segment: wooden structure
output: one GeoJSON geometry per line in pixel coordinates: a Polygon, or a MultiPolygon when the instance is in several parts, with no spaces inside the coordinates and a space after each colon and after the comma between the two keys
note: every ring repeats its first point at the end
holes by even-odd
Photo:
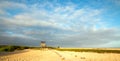
{"type": "Polygon", "coordinates": [[[40,46],[43,48],[47,47],[46,46],[46,42],[45,41],[41,41],[40,46]]]}

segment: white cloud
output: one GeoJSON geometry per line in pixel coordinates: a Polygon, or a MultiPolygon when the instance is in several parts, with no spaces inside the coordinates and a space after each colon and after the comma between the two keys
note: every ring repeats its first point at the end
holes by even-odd
{"type": "MultiPolygon", "coordinates": [[[[114,42],[114,40],[120,41],[119,40],[120,35],[118,35],[119,33],[118,29],[112,28],[108,28],[105,21],[103,21],[102,17],[103,9],[94,9],[87,7],[83,7],[79,9],[75,9],[76,5],[70,6],[69,5],[63,6],[55,6],[49,3],[48,3],[44,5],[36,4],[28,6],[22,3],[6,2],[2,2],[2,4],[0,4],[0,10],[5,10],[3,9],[6,8],[12,7],[13,9],[17,8],[21,8],[21,10],[25,10],[25,11],[20,13],[13,16],[7,17],[6,16],[0,17],[2,23],[0,23],[0,25],[5,26],[7,30],[10,30],[16,34],[10,36],[14,36],[22,38],[29,38],[27,39],[33,38],[32,40],[34,40],[34,37],[37,39],[42,38],[39,40],[51,40],[62,44],[62,43],[61,41],[55,41],[57,40],[61,40],[65,42],[63,44],[67,45],[69,43],[77,44],[78,47],[79,45],[83,47],[86,46],[90,46],[99,44],[101,45],[104,43],[111,43],[111,41],[114,42]],[[48,5],[51,7],[47,6],[53,10],[46,9],[44,8],[48,5]],[[35,29],[32,27],[37,27],[39,28],[35,29]],[[31,28],[33,28],[32,30],[27,30],[31,28]],[[20,32],[15,32],[17,31],[22,31],[20,32]]],[[[4,13],[1,11],[0,12],[6,15],[6,13],[4,13]]]]}
{"type": "MultiPolygon", "coordinates": [[[[15,8],[21,8],[22,10],[25,9],[26,11],[22,13],[20,13],[16,15],[11,19],[8,19],[8,21],[9,21],[13,24],[24,26],[48,26],[61,29],[68,30],[72,30],[74,31],[83,30],[78,28],[84,28],[84,27],[88,28],[92,27],[97,24],[99,24],[101,26],[99,23],[101,23],[100,21],[101,19],[99,18],[101,11],[102,10],[94,9],[87,8],[85,7],[84,9],[84,7],[80,9],[75,9],[76,6],[75,5],[71,6],[67,6],[63,7],[59,6],[57,7],[51,6],[55,8],[52,8],[52,11],[47,10],[43,8],[39,8],[39,6],[44,6],[42,7],[46,6],[46,4],[44,5],[36,4],[30,6],[26,6],[26,5],[21,3],[7,2],[3,2],[0,6],[4,8],[8,8],[8,6],[15,8]]],[[[53,5],[48,2],[50,4],[47,4],[48,5],[53,5]]]]}
{"type": "Polygon", "coordinates": [[[3,9],[5,8],[9,9],[7,8],[12,9],[21,8],[22,9],[26,9],[28,7],[26,5],[21,3],[20,5],[20,3],[10,2],[6,1],[2,1],[1,3],[0,1],[0,6],[1,10],[3,7],[3,9]]]}
{"type": "Polygon", "coordinates": [[[97,45],[100,47],[120,47],[120,41],[110,41],[110,42],[102,44],[103,45],[97,45]]]}
{"type": "Polygon", "coordinates": [[[3,14],[4,14],[6,13],[2,10],[0,10],[0,15],[3,14]]]}

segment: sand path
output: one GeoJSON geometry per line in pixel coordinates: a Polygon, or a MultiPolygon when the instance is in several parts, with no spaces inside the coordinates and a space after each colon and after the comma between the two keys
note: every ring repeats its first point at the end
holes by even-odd
{"type": "Polygon", "coordinates": [[[120,54],[106,53],[102,54],[104,53],[99,54],[101,53],[97,53],[85,52],[75,52],[63,51],[49,50],[48,49],[42,50],[32,50],[28,49],[30,50],[17,51],[13,52],[4,52],[0,53],[0,61],[120,61],[120,54]]]}

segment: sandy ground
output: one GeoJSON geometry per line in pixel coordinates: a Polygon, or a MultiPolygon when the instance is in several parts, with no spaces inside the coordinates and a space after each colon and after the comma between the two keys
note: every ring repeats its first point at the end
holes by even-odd
{"type": "Polygon", "coordinates": [[[44,50],[32,50],[28,49],[28,50],[19,51],[11,52],[0,52],[0,61],[120,61],[120,54],[112,53],[99,53],[85,52],[77,52],[63,51],[49,50],[48,49],[44,50]]]}

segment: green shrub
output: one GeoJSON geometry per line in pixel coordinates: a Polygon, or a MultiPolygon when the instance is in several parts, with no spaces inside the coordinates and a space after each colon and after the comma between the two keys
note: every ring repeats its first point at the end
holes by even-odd
{"type": "Polygon", "coordinates": [[[8,52],[16,50],[21,50],[28,49],[30,47],[20,46],[0,46],[0,51],[4,51],[8,52]]]}
{"type": "Polygon", "coordinates": [[[14,51],[14,47],[12,46],[3,46],[5,47],[1,47],[0,50],[1,51],[14,51]]]}

